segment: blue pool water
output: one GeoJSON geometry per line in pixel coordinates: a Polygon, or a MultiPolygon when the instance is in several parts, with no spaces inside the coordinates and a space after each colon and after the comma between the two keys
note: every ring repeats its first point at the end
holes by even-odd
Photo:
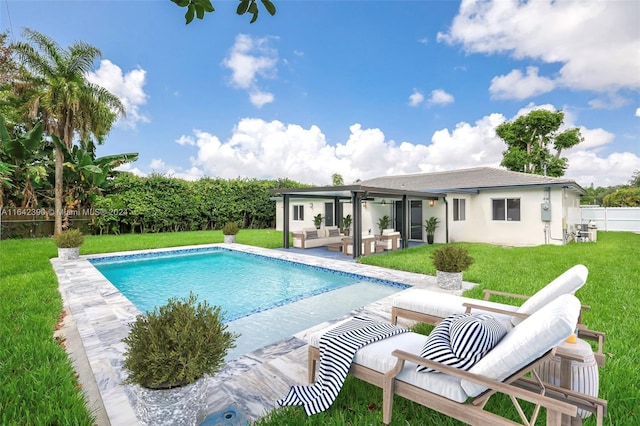
{"type": "Polygon", "coordinates": [[[100,272],[143,313],[165,304],[170,297],[186,298],[193,291],[200,299],[222,307],[229,330],[241,333],[236,349],[229,354],[230,359],[282,339],[321,322],[333,319],[346,314],[355,309],[404,289],[407,285],[251,254],[219,248],[209,248],[100,258],[90,260],[100,272]]]}

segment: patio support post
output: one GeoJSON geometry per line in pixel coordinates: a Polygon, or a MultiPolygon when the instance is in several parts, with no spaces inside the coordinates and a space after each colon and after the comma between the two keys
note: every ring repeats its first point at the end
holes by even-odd
{"type": "Polygon", "coordinates": [[[402,198],[403,210],[402,208],[403,213],[402,224],[402,234],[403,238],[402,245],[403,248],[409,248],[410,226],[410,208],[409,201],[407,195],[403,195],[402,198]]]}
{"type": "Polygon", "coordinates": [[[449,222],[448,217],[449,219],[448,210],[449,206],[447,201],[446,196],[443,196],[443,200],[445,205],[445,242],[449,244],[449,222]]]}
{"type": "Polygon", "coordinates": [[[284,193],[283,198],[283,237],[283,247],[288,250],[289,247],[289,195],[284,193]]]}
{"type": "Polygon", "coordinates": [[[353,220],[353,228],[354,230],[352,238],[353,246],[353,257],[358,258],[361,253],[362,225],[362,221],[361,198],[359,192],[352,192],[353,220]]]}

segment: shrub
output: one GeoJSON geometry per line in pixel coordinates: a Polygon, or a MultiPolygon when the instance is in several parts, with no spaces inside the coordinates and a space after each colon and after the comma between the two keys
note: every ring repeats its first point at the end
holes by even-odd
{"type": "Polygon", "coordinates": [[[223,226],[222,231],[224,235],[236,235],[239,231],[239,226],[234,222],[228,222],[223,226]]]}
{"type": "Polygon", "coordinates": [[[227,326],[222,323],[224,315],[219,306],[211,306],[205,301],[196,303],[198,297],[192,293],[185,299],[170,298],[167,304],[138,317],[132,325],[129,335],[123,341],[127,346],[124,364],[129,373],[126,383],[139,385],[153,389],[167,389],[189,384],[206,375],[214,375],[223,365],[228,349],[235,347],[235,341],[237,334],[226,331],[227,326]]]}
{"type": "Polygon", "coordinates": [[[461,272],[467,269],[474,263],[474,259],[469,254],[466,248],[459,246],[447,244],[438,249],[431,254],[435,268],[440,271],[445,272],[461,272]]]}
{"type": "Polygon", "coordinates": [[[78,247],[83,244],[84,238],[80,230],[76,229],[69,229],[62,232],[55,236],[55,241],[58,248],[71,248],[78,247]]]}

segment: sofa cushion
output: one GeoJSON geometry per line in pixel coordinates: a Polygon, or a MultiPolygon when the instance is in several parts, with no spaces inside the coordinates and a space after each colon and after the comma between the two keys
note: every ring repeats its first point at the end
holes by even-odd
{"type": "MultiPolygon", "coordinates": [[[[557,298],[564,294],[573,294],[587,282],[588,270],[584,265],[576,265],[566,271],[529,298],[518,308],[516,312],[526,314],[531,314],[557,298]]],[[[519,324],[524,319],[519,317],[513,317],[511,322],[515,325],[519,324]]]]}
{"type": "MultiPolygon", "coordinates": [[[[469,369],[494,347],[507,332],[507,328],[497,319],[487,314],[480,314],[466,313],[453,315],[446,318],[434,328],[420,354],[424,358],[465,370],[469,369]]],[[[436,370],[423,366],[417,366],[417,372],[437,372],[436,370]]]]}
{"type": "Polygon", "coordinates": [[[340,230],[337,228],[329,228],[328,231],[328,237],[339,237],[340,235],[340,230]]]}
{"type": "MultiPolygon", "coordinates": [[[[565,294],[541,308],[512,329],[491,351],[469,370],[469,372],[502,381],[541,356],[551,349],[564,341],[575,330],[581,306],[579,300],[573,295],[565,294]]],[[[487,388],[470,380],[462,380],[462,386],[470,397],[475,397],[487,388]]]]}
{"type": "Polygon", "coordinates": [[[306,239],[308,240],[317,239],[319,238],[318,231],[316,230],[312,231],[310,231],[306,232],[306,239]]]}

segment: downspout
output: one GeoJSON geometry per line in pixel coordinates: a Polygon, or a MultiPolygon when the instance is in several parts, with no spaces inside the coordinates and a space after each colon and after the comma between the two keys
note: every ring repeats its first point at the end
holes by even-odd
{"type": "Polygon", "coordinates": [[[446,243],[449,243],[449,224],[448,217],[449,219],[448,212],[448,202],[445,195],[444,197],[443,195],[443,201],[445,205],[445,239],[446,243]]]}

